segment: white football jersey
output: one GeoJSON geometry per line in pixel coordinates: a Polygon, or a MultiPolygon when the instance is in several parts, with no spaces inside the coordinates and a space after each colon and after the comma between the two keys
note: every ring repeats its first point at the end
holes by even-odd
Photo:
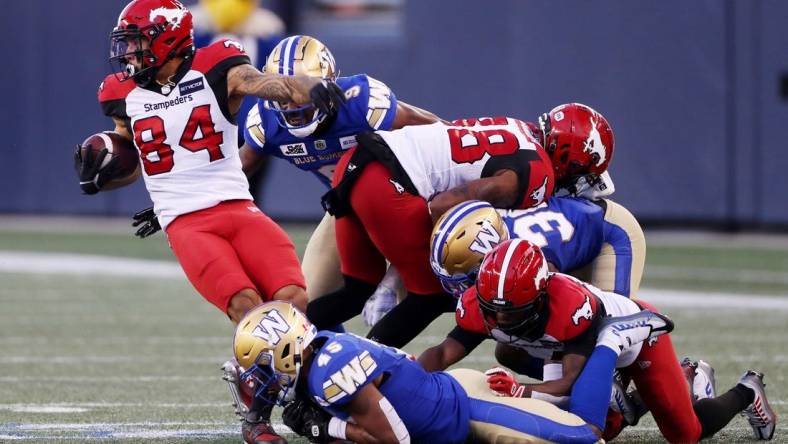
{"type": "Polygon", "coordinates": [[[519,152],[529,154],[511,162],[523,163],[532,179],[520,178],[531,183],[525,191],[528,202],[524,208],[540,203],[551,194],[553,185],[552,170],[543,149],[528,131],[524,122],[512,118],[498,117],[492,118],[468,119],[454,122],[451,126],[440,123],[428,125],[408,126],[398,130],[378,132],[394,153],[421,196],[428,199],[439,193],[482,177],[485,166],[492,159],[498,156],[513,155],[519,152]]]}
{"type": "Polygon", "coordinates": [[[190,68],[174,86],[161,88],[161,93],[136,86],[131,80],[120,83],[111,76],[106,79],[99,93],[100,100],[107,110],[106,104],[122,96],[126,118],[142,163],[143,176],[162,228],[166,228],[177,216],[214,206],[224,201],[240,199],[252,200],[247,179],[242,170],[238,148],[237,127],[226,114],[226,69],[247,60],[236,44],[220,41],[206,48],[197,50],[190,68]]]}

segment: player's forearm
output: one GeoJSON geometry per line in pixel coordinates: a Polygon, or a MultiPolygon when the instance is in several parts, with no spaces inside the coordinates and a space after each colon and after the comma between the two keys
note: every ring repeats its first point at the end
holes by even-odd
{"type": "Polygon", "coordinates": [[[569,396],[574,379],[566,378],[560,378],[555,380],[545,382],[537,384],[524,384],[524,388],[523,397],[532,397],[534,391],[535,392],[550,395],[556,397],[569,396]]]}
{"type": "Polygon", "coordinates": [[[383,441],[376,438],[361,427],[357,425],[352,423],[348,423],[346,430],[346,439],[349,441],[360,444],[378,444],[388,442],[398,443],[395,436],[393,441],[383,441]]]}
{"type": "Polygon", "coordinates": [[[231,96],[255,96],[263,99],[282,102],[308,103],[308,88],[304,85],[304,81],[298,77],[286,76],[268,73],[263,73],[250,65],[245,64],[232,67],[228,73],[228,89],[231,96]]]}
{"type": "MultiPolygon", "coordinates": [[[[510,190],[511,187],[501,185],[502,180],[497,176],[475,180],[448,190],[437,195],[429,202],[429,211],[434,222],[444,213],[457,204],[470,200],[482,200],[490,203],[497,208],[507,208],[512,206],[516,197],[516,193],[510,190]]],[[[515,187],[516,185],[516,173],[509,171],[515,178],[515,187]]]]}
{"type": "Polygon", "coordinates": [[[451,363],[448,364],[444,363],[443,355],[440,345],[426,349],[417,359],[417,360],[426,371],[430,372],[437,371],[441,371],[447,368],[451,363]]]}

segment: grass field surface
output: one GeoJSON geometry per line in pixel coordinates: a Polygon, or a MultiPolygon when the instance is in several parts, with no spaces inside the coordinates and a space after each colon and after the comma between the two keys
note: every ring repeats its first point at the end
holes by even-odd
{"type": "MultiPolygon", "coordinates": [[[[116,229],[95,233],[0,225],[0,378],[0,442],[35,442],[236,443],[241,441],[225,383],[220,379],[219,365],[230,357],[232,325],[221,313],[202,299],[181,275],[161,235],[141,242],[116,229]]],[[[788,354],[784,345],[788,332],[788,249],[779,241],[764,244],[721,240],[690,243],[650,242],[642,298],[654,302],[677,322],[673,338],[677,353],[707,360],[716,368],[718,391],[727,390],[747,367],[765,371],[769,399],[781,418],[788,414],[786,381],[788,354]]],[[[441,318],[405,349],[416,354],[443,339],[454,321],[448,314],[441,318]]],[[[626,430],[616,442],[661,442],[662,438],[648,415],[638,427],[626,430]]],[[[751,428],[743,418],[737,418],[711,442],[752,442],[751,428]]],[[[492,343],[488,341],[458,366],[483,369],[493,366],[492,343]]],[[[295,225],[288,230],[301,250],[311,227],[295,225]]],[[[357,318],[346,325],[353,331],[364,335],[367,330],[357,318]]],[[[778,426],[775,442],[788,442],[788,433],[778,426]]],[[[304,443],[303,439],[288,435],[291,442],[304,443]]]]}

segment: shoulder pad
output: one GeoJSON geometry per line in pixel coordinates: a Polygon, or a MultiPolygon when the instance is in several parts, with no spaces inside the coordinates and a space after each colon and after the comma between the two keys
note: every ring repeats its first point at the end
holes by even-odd
{"type": "Polygon", "coordinates": [[[476,291],[475,287],[470,287],[458,300],[455,315],[457,325],[464,330],[475,333],[487,335],[489,333],[484,323],[476,295],[476,291]]]}
{"type": "Polygon", "coordinates": [[[249,111],[247,115],[244,132],[244,138],[246,143],[256,148],[262,149],[266,141],[264,125],[263,125],[259,107],[263,105],[259,102],[249,109],[249,111]]]}
{"type": "Polygon", "coordinates": [[[547,291],[549,299],[550,318],[546,327],[546,333],[562,342],[570,340],[580,335],[592,325],[599,312],[598,299],[581,283],[562,274],[555,272],[548,281],[547,291]]]}
{"type": "Polygon", "coordinates": [[[222,39],[208,46],[196,50],[193,63],[192,68],[198,71],[205,73],[220,63],[228,59],[235,57],[248,57],[240,43],[234,40],[226,39],[222,39]]]}
{"type": "Polygon", "coordinates": [[[345,90],[345,94],[350,106],[354,109],[359,121],[363,118],[367,127],[372,130],[390,130],[396,113],[397,100],[395,96],[388,86],[382,82],[363,74],[350,77],[338,79],[338,84],[345,90]]]}
{"type": "Polygon", "coordinates": [[[338,334],[326,342],[315,357],[310,367],[309,382],[310,395],[322,406],[347,404],[358,388],[370,382],[378,365],[370,352],[361,343],[362,339],[350,335],[338,334]]]}
{"type": "Polygon", "coordinates": [[[98,101],[101,103],[116,100],[125,100],[126,96],[137,86],[133,79],[126,80],[121,82],[114,74],[108,74],[99,86],[97,93],[98,101]]]}
{"type": "Polygon", "coordinates": [[[519,206],[522,208],[529,208],[540,204],[544,202],[553,195],[555,183],[554,174],[551,161],[545,150],[539,144],[534,144],[538,157],[530,160],[528,169],[529,177],[520,179],[527,182],[524,194],[524,198],[519,206]]]}

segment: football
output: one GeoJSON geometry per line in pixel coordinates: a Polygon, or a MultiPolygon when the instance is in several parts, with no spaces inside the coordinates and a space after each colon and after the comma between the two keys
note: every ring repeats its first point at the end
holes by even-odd
{"type": "Polygon", "coordinates": [[[86,154],[85,150],[90,149],[95,157],[106,147],[109,153],[104,159],[101,168],[105,167],[113,158],[118,158],[118,168],[111,179],[110,183],[119,181],[130,178],[137,170],[139,165],[139,157],[136,149],[131,142],[115,132],[107,131],[89,136],[82,144],[82,156],[86,154]]]}

